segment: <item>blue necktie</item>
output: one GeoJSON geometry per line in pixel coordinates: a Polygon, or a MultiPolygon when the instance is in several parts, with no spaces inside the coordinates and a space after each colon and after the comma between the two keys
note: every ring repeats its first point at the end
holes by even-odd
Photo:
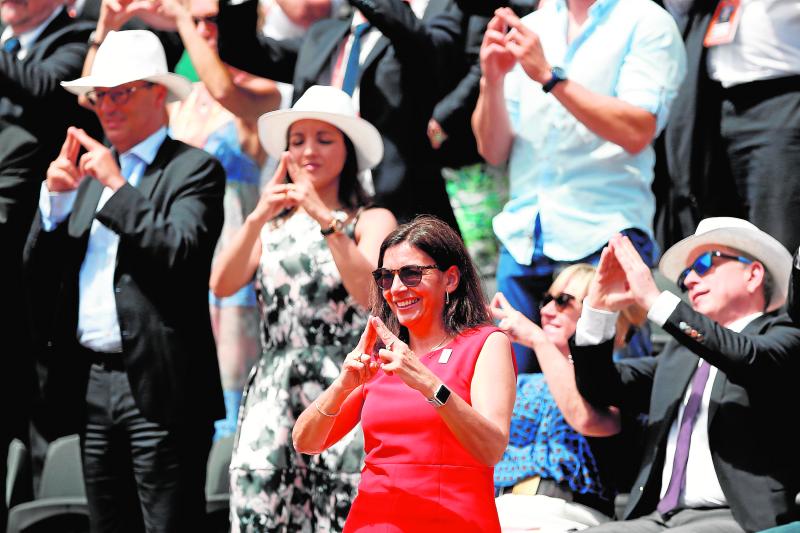
{"type": "Polygon", "coordinates": [[[16,56],[21,48],[21,44],[19,40],[16,36],[13,36],[7,39],[3,45],[3,49],[7,52],[14,56],[16,56]]]}
{"type": "Polygon", "coordinates": [[[367,32],[370,27],[370,23],[364,22],[356,26],[353,30],[353,38],[342,84],[342,90],[349,95],[352,96],[354,92],[360,69],[359,61],[361,48],[361,42],[363,35],[367,32]]]}

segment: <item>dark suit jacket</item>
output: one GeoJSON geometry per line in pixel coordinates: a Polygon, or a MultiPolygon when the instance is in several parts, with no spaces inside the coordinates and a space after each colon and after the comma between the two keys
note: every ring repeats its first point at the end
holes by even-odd
{"type": "Polygon", "coordinates": [[[205,152],[168,138],[136,187],[123,185],[95,215],[102,185],[90,177],[81,182],[71,216],[50,233],[42,230],[40,212],[36,216],[25,250],[25,264],[28,276],[39,283],[32,285],[32,300],[37,311],[34,330],[44,372],[41,385],[46,430],[51,436],[80,429],[83,418],[88,364],[77,356],[78,279],[88,242],[90,228],[94,217],[120,236],[114,283],[117,311],[122,335],[123,359],[137,405],[145,417],[168,426],[210,422],[224,416],[219,370],[208,310],[208,284],[212,254],[223,223],[222,201],[226,176],[218,161],[205,152]]]}
{"type": "Polygon", "coordinates": [[[800,326],[800,268],[798,268],[798,258],[800,255],[800,249],[797,250],[793,258],[793,265],[789,287],[787,306],[788,312],[796,324],[800,326]]]}
{"type": "Polygon", "coordinates": [[[712,387],[708,418],[709,443],[715,471],[735,519],[747,531],[756,531],[797,519],[794,499],[800,487],[800,458],[797,453],[794,410],[797,404],[797,378],[800,368],[800,332],[785,315],[764,315],[751,322],[740,334],[730,331],[680,302],[663,327],[673,338],[658,357],[628,360],[613,365],[611,341],[599,346],[571,346],[579,391],[594,405],[616,405],[623,411],[648,413],[649,417],[641,466],[624,517],[635,518],[654,511],[658,503],[668,432],[677,415],[687,386],[701,357],[719,369],[712,387]],[[701,333],[694,339],[678,327],[682,322],[701,333]]]}
{"type": "Polygon", "coordinates": [[[0,242],[3,248],[3,259],[0,263],[0,279],[4,301],[0,309],[0,336],[3,340],[0,358],[0,403],[3,407],[3,426],[0,430],[0,444],[14,437],[24,437],[27,433],[27,411],[31,405],[35,386],[33,359],[30,349],[30,340],[26,334],[28,327],[24,319],[26,306],[21,282],[22,276],[22,251],[34,213],[40,184],[47,162],[41,155],[36,139],[22,129],[0,119],[0,242]]]}
{"type": "MultiPolygon", "coordinates": [[[[397,0],[350,0],[383,35],[374,47],[362,68],[360,82],[360,114],[382,133],[385,150],[383,162],[373,171],[377,204],[389,207],[402,222],[420,213],[434,214],[457,227],[441,175],[441,167],[427,138],[427,125],[435,105],[450,88],[440,75],[445,65],[461,57],[463,46],[459,20],[451,13],[444,13],[424,23],[416,18],[408,5],[397,0]]],[[[236,6],[221,2],[219,18],[219,51],[223,60],[237,67],[261,76],[294,84],[295,100],[311,86],[321,82],[321,76],[331,64],[340,44],[349,35],[350,20],[326,19],[313,24],[304,38],[278,41],[257,34],[255,29],[257,0],[248,0],[236,6]]]]}
{"type": "Polygon", "coordinates": [[[50,22],[31,47],[26,57],[21,61],[7,52],[0,50],[0,117],[21,126],[37,138],[42,145],[43,155],[48,161],[54,159],[64,140],[68,125],[83,127],[92,135],[99,136],[100,128],[94,114],[78,105],[76,97],[62,88],[59,82],[80,77],[87,49],[87,40],[94,27],[91,23],[73,21],[64,10],[50,22]]]}

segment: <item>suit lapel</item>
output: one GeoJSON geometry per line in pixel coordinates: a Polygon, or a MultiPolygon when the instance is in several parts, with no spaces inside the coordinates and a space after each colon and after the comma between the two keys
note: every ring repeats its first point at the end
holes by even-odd
{"type": "Polygon", "coordinates": [[[171,138],[167,137],[159,148],[155,158],[151,164],[147,166],[141,178],[139,183],[136,187],[144,197],[151,198],[154,190],[160,180],[164,168],[172,157],[174,149],[174,142],[171,138]]]}
{"type": "MultiPolygon", "coordinates": [[[[304,72],[308,72],[308,78],[318,82],[326,68],[330,66],[336,59],[336,55],[340,46],[349,34],[352,18],[348,18],[330,29],[326,38],[319,40],[317,48],[312,55],[311,59],[307,62],[303,68],[304,72]]],[[[329,79],[326,83],[330,83],[329,79]]]]}
{"type": "MultiPolygon", "coordinates": [[[[708,427],[710,428],[714,416],[720,405],[728,380],[724,372],[718,371],[715,378],[709,402],[708,419],[708,427]]],[[[742,333],[754,335],[758,333],[762,319],[767,315],[763,315],[751,321],[742,331],[742,333]]]]}
{"type": "Polygon", "coordinates": [[[104,187],[96,180],[90,177],[83,178],[88,181],[82,195],[79,192],[79,196],[76,200],[72,215],[69,220],[69,233],[76,237],[80,237],[85,234],[89,230],[94,219],[100,197],[104,187]]]}

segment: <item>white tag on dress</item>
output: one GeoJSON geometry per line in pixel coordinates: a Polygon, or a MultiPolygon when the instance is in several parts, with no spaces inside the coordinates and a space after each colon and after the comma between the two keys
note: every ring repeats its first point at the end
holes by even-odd
{"type": "Polygon", "coordinates": [[[443,349],[438,360],[439,364],[446,364],[448,361],[452,353],[452,349],[446,348],[444,349],[443,349]]]}

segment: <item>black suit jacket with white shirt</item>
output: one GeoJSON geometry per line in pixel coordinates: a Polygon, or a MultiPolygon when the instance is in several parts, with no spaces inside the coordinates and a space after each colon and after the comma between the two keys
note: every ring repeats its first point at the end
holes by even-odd
{"type": "Polygon", "coordinates": [[[734,518],[747,531],[756,531],[798,519],[794,498],[800,488],[800,456],[797,452],[794,410],[797,404],[800,369],[800,330],[794,326],[786,314],[759,316],[738,333],[726,329],[681,301],[670,315],[663,327],[673,338],[658,357],[625,360],[615,364],[612,360],[612,341],[593,346],[578,346],[570,342],[579,392],[596,406],[617,406],[628,413],[648,413],[648,418],[642,462],[624,517],[635,518],[654,511],[659,500],[667,439],[671,425],[677,416],[686,390],[701,357],[719,369],[711,391],[708,419],[709,444],[714,468],[734,518]]]}
{"type": "Polygon", "coordinates": [[[154,162],[147,167],[137,187],[127,184],[114,193],[100,210],[96,210],[103,187],[97,180],[88,177],[80,184],[70,217],[48,233],[41,226],[41,212],[37,212],[24,254],[34,326],[34,337],[39,355],[42,399],[40,425],[49,438],[82,430],[89,363],[78,356],[77,333],[79,296],[79,274],[87,249],[91,225],[95,218],[120,236],[114,279],[115,302],[122,336],[122,355],[136,404],[145,417],[168,427],[208,424],[224,416],[219,370],[208,310],[208,284],[212,254],[222,227],[225,174],[218,161],[203,151],[167,137],[159,149],[154,162]]]}

